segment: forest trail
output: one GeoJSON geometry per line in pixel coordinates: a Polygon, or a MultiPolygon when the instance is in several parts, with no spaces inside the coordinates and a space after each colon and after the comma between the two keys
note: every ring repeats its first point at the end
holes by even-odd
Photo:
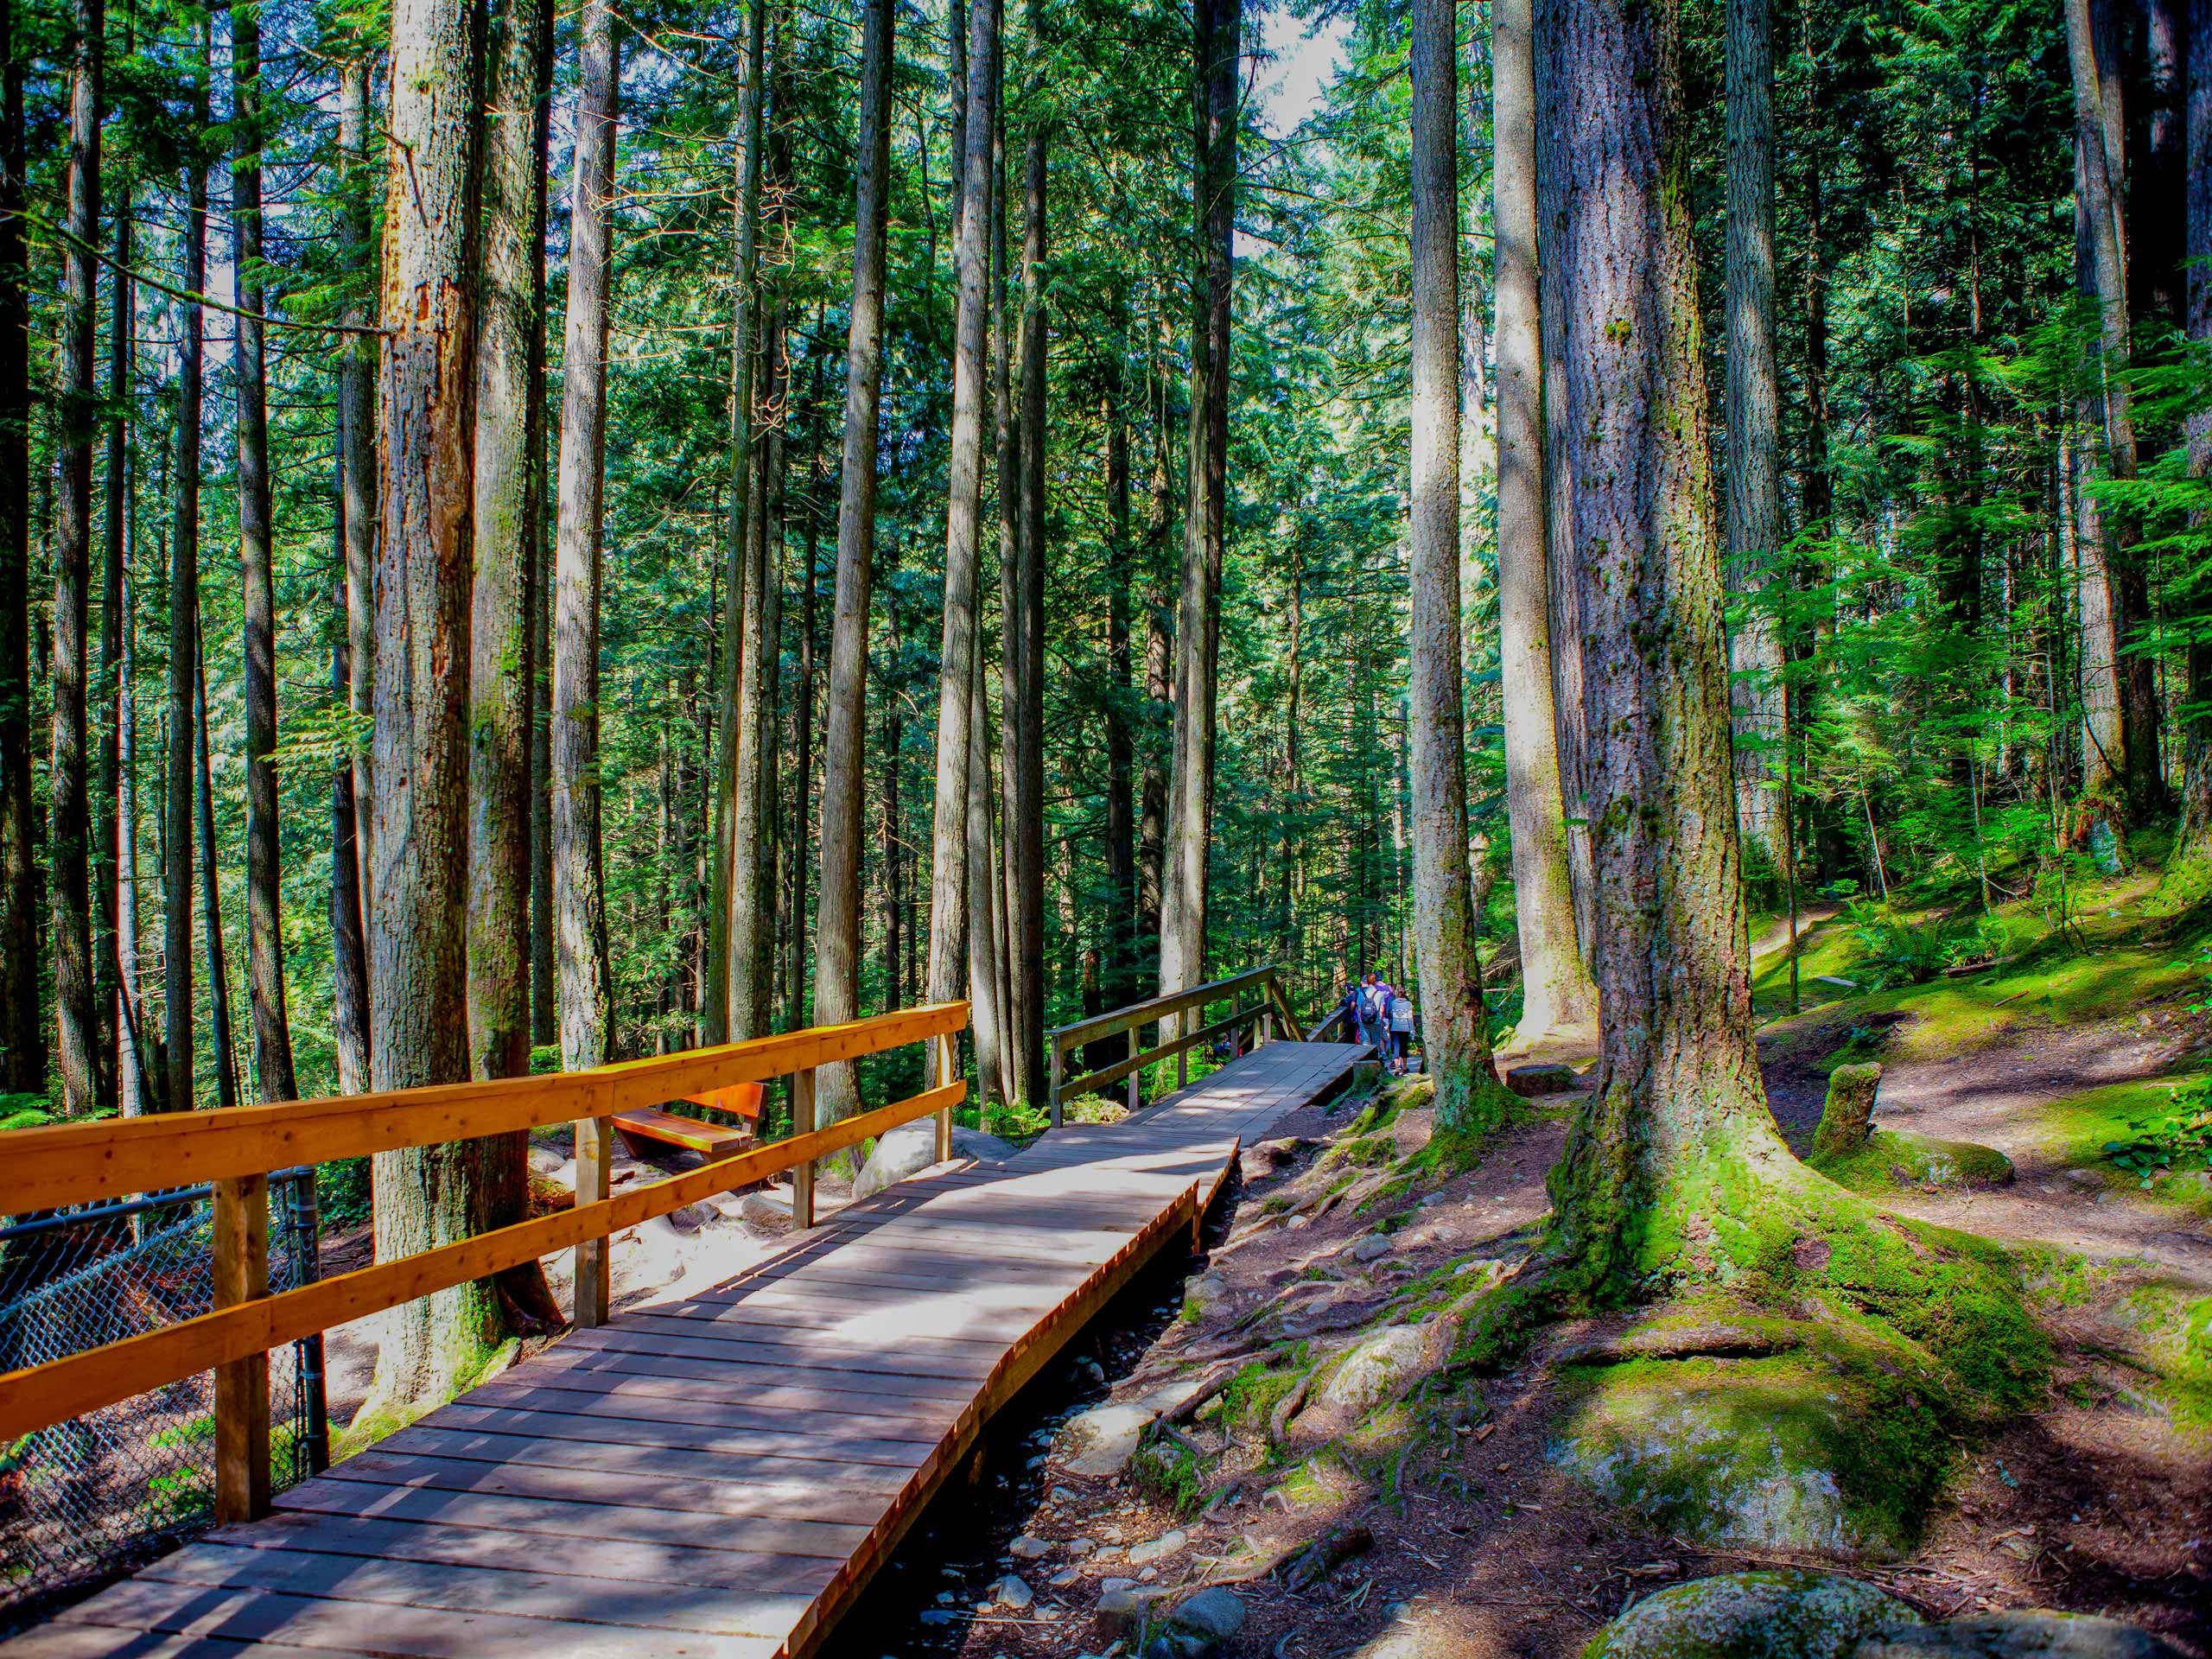
{"type": "Polygon", "coordinates": [[[423,1659],[531,1659],[550,1649],[645,1659],[672,1650],[710,1659],[771,1659],[817,1648],[1001,1408],[1157,1254],[1192,1236],[1248,1141],[1338,1088],[1368,1050],[1353,1045],[1272,1043],[1121,1123],[1070,1126],[997,1166],[948,1167],[851,1205],[761,1264],[683,1301],[627,1313],[565,1340],[279,1497],[269,1520],[217,1530],[4,1647],[11,1659],[131,1655],[375,1651],[423,1659]]]}

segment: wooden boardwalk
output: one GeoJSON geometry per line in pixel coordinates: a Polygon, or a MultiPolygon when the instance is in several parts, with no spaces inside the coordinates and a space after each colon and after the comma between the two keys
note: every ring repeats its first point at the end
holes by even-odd
{"type": "Polygon", "coordinates": [[[4,1646],[10,1659],[220,1659],[246,1651],[437,1659],[779,1659],[813,1652],[974,1445],[984,1424],[1157,1253],[1192,1236],[1246,1141],[1334,1087],[1366,1050],[1352,1045],[1271,1043],[1122,1124],[1064,1128],[1007,1163],[904,1184],[841,1212],[765,1262],[702,1294],[574,1332],[552,1348],[278,1498],[268,1520],[218,1529],[4,1646]]]}

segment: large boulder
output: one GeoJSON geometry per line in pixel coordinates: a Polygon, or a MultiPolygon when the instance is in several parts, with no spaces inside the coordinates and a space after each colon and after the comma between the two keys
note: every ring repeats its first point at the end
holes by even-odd
{"type": "Polygon", "coordinates": [[[1810,1348],[1763,1358],[1636,1360],[1596,1368],[1578,1378],[1584,1393],[1551,1451],[1555,1463],[1653,1529],[1704,1544],[1851,1558],[1893,1556],[1910,1548],[1942,1481],[1950,1452],[1923,1378],[1916,1384],[1887,1353],[1840,1364],[1837,1355],[1810,1348]]]}
{"type": "Polygon", "coordinates": [[[1555,1094],[1573,1092],[1580,1089],[1580,1079],[1571,1065],[1561,1063],[1536,1063],[1510,1068],[1504,1074],[1505,1086],[1513,1093],[1526,1098],[1535,1098],[1555,1094]]]}
{"type": "Polygon", "coordinates": [[[2110,1618],[2038,1610],[2024,1610],[1978,1615],[1941,1624],[1897,1629],[1872,1635],[1853,1649],[1848,1659],[2183,1659],[2181,1649],[2154,1635],[2110,1618]]]}
{"type": "Polygon", "coordinates": [[[1664,1589],[1635,1604],[1599,1633],[1584,1650],[1582,1659],[1846,1659],[1867,1636],[1918,1623],[1911,1607],[1875,1587],[1838,1575],[1794,1570],[1745,1573],[1700,1580],[1664,1589]]]}
{"type": "Polygon", "coordinates": [[[1882,1075],[1882,1066],[1877,1062],[1839,1065],[1831,1073],[1822,1114],[1812,1147],[1814,1159],[1853,1154],[1866,1144],[1882,1075]]]}
{"type": "MultiPolygon", "coordinates": [[[[936,1130],[934,1122],[925,1119],[896,1128],[877,1139],[874,1147],[854,1184],[852,1197],[856,1203],[936,1163],[936,1130]]],[[[953,1156],[988,1164],[1000,1164],[1014,1155],[1016,1149],[1008,1142],[979,1130],[957,1126],[952,1130],[953,1156]]]]}

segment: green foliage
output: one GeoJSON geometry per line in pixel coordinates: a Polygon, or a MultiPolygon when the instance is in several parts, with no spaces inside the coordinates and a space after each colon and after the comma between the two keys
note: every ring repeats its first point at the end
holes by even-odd
{"type": "Polygon", "coordinates": [[[315,1173],[316,1198],[320,1212],[325,1225],[350,1226],[370,1220],[372,1214],[372,1160],[366,1156],[318,1165],[315,1173]]]}
{"type": "Polygon", "coordinates": [[[1901,914],[1891,906],[1853,899],[1847,906],[1847,924],[1864,951],[1857,974],[1866,988],[1875,990],[1924,983],[1959,963],[1987,960],[2002,950],[2005,941],[2002,931],[1986,916],[1967,918],[1901,914]]]}
{"type": "Polygon", "coordinates": [[[2199,1078],[2177,1087],[2170,1096],[2170,1109],[2129,1119],[2127,1135],[2106,1141],[2101,1150],[2111,1163],[2136,1179],[2138,1186],[2149,1191],[2159,1172],[2183,1168],[2200,1168],[2212,1163],[2212,1079],[2199,1078]]]}

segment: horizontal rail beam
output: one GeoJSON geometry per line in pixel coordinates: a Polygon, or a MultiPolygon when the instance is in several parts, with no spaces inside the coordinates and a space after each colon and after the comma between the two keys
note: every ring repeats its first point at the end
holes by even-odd
{"type": "Polygon", "coordinates": [[[1227,1000],[1250,987],[1269,978],[1280,970],[1269,964],[1228,978],[1154,998],[1050,1030],[1046,1035],[1062,1051],[1214,1001],[1227,1000]]]}
{"type": "Polygon", "coordinates": [[[1248,1005],[1226,1018],[1163,1046],[1133,1056],[1114,1065],[1065,1082],[1059,1086],[1058,1097],[1064,1099],[1077,1095],[1097,1092],[1160,1059],[1168,1058],[1227,1034],[1269,1011],[1265,1001],[1248,1005]]]}
{"type": "Polygon", "coordinates": [[[43,1365],[0,1376],[0,1443],[205,1370],[594,1238],[607,1236],[715,1194],[818,1159],[914,1119],[950,1109],[966,1098],[965,1081],[955,1081],[908,1099],[607,1198],[214,1312],[43,1365]]]}
{"type": "Polygon", "coordinates": [[[854,1021],[577,1071],[262,1105],[21,1129],[0,1134],[0,1214],[18,1214],[122,1194],[257,1174],[298,1164],[316,1164],[403,1147],[453,1141],[613,1114],[741,1082],[766,1080],[958,1031],[968,1022],[965,1001],[908,1009],[854,1021]]]}

